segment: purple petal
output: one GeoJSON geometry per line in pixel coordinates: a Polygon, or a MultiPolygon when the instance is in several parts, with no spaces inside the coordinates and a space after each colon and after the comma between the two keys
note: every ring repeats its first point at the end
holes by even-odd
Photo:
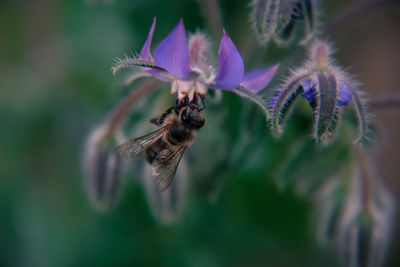
{"type": "Polygon", "coordinates": [[[257,93],[268,85],[274,76],[276,72],[279,67],[279,64],[277,64],[272,66],[265,69],[254,70],[249,72],[244,75],[244,79],[241,85],[254,93],[257,93]]]}
{"type": "Polygon", "coordinates": [[[188,48],[188,44],[185,31],[185,29],[182,19],[171,32],[159,45],[154,52],[154,63],[159,66],[163,68],[169,72],[177,78],[183,80],[189,79],[192,74],[190,67],[190,60],[188,48]]]}
{"type": "Polygon", "coordinates": [[[339,83],[339,88],[338,97],[337,101],[340,106],[347,106],[351,98],[351,94],[349,89],[347,85],[343,83],[339,83]]]}
{"type": "Polygon", "coordinates": [[[274,107],[275,106],[278,99],[281,93],[281,91],[279,90],[277,91],[276,91],[274,95],[268,100],[268,104],[272,107],[274,107]]]}
{"type": "Polygon", "coordinates": [[[229,36],[228,36],[224,30],[223,35],[218,52],[218,59],[219,71],[215,79],[215,83],[220,87],[227,90],[235,88],[243,79],[244,67],[243,60],[236,47],[229,36]]]}
{"type": "Polygon", "coordinates": [[[140,59],[143,60],[148,61],[152,61],[152,58],[150,50],[152,39],[154,32],[156,24],[156,19],[154,16],[153,22],[149,31],[148,36],[145,43],[142,48],[141,52],[140,53],[140,59]]]}
{"type": "Polygon", "coordinates": [[[303,90],[302,96],[308,100],[311,104],[314,100],[316,95],[316,92],[312,80],[306,80],[300,83],[303,88],[304,92],[303,90]]]}
{"type": "MultiPolygon", "coordinates": [[[[154,16],[153,22],[149,31],[148,36],[145,43],[142,48],[140,54],[140,59],[142,60],[151,62],[153,60],[152,57],[150,50],[152,39],[154,32],[156,24],[156,19],[154,16]]],[[[175,78],[165,70],[155,69],[143,67],[140,69],[163,81],[170,82],[175,78]]]]}

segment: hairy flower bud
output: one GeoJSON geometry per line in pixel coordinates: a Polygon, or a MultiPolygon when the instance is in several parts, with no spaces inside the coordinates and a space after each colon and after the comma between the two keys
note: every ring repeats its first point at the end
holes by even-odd
{"type": "Polygon", "coordinates": [[[367,158],[366,151],[358,144],[353,151],[355,163],[350,166],[350,170],[346,169],[333,176],[326,181],[321,188],[315,198],[316,206],[316,227],[319,241],[325,242],[334,241],[336,244],[342,260],[343,266],[356,267],[377,267],[382,266],[387,246],[390,240],[391,228],[393,213],[393,202],[391,196],[385,189],[375,172],[372,161],[367,158]]]}
{"type": "Polygon", "coordinates": [[[123,164],[121,156],[117,153],[114,153],[115,143],[114,137],[107,134],[107,129],[106,125],[101,125],[93,130],[86,143],[84,151],[83,166],[85,185],[88,196],[91,203],[97,210],[104,211],[112,205],[117,199],[121,188],[123,173],[123,164]]]}
{"type": "Polygon", "coordinates": [[[303,36],[298,42],[301,44],[305,44],[315,36],[319,25],[319,10],[316,0],[252,0],[252,12],[250,17],[253,25],[253,28],[261,44],[266,45],[270,40],[274,40],[279,45],[285,46],[292,42],[297,34],[301,29],[303,36]]]}
{"type": "Polygon", "coordinates": [[[160,222],[167,225],[172,223],[179,219],[185,203],[187,186],[187,167],[184,159],[181,159],[176,175],[173,182],[167,190],[163,191],[158,183],[156,183],[152,175],[152,169],[150,165],[146,164],[144,167],[144,175],[142,175],[142,182],[147,196],[151,211],[154,217],[160,222]]]}
{"type": "Polygon", "coordinates": [[[363,172],[357,172],[355,177],[341,218],[338,230],[338,246],[341,253],[343,263],[347,266],[374,267],[382,266],[387,246],[389,242],[392,217],[393,213],[393,204],[390,196],[378,181],[372,179],[372,177],[363,177],[363,172]],[[369,189],[365,192],[365,185],[363,179],[368,179],[369,189]],[[366,196],[369,202],[364,204],[366,196]]]}
{"type": "Polygon", "coordinates": [[[285,83],[277,90],[274,96],[270,98],[269,103],[272,107],[272,126],[274,130],[280,134],[282,133],[281,125],[292,105],[299,95],[307,99],[313,110],[314,118],[313,129],[313,137],[319,142],[326,142],[331,140],[335,135],[342,108],[349,105],[351,99],[358,118],[360,134],[356,141],[358,142],[366,138],[367,134],[368,117],[366,109],[366,103],[359,88],[359,83],[355,81],[342,69],[334,64],[331,56],[333,48],[325,41],[317,40],[311,46],[309,52],[309,59],[303,66],[291,72],[291,76],[287,78],[285,83]]]}

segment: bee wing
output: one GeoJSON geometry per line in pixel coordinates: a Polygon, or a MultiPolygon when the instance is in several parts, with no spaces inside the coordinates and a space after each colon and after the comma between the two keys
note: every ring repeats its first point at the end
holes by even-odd
{"type": "Polygon", "coordinates": [[[166,133],[168,125],[166,126],[161,128],[144,136],[129,140],[126,142],[118,146],[115,150],[116,152],[120,153],[120,155],[126,159],[130,157],[131,158],[132,158],[139,155],[145,151],[145,150],[159,139],[166,133]]]}
{"type": "Polygon", "coordinates": [[[165,153],[161,153],[160,157],[156,158],[153,164],[153,176],[161,186],[161,191],[165,191],[171,184],[175,175],[177,168],[182,157],[185,151],[187,146],[185,145],[174,152],[171,152],[171,150],[165,150],[165,153]]]}

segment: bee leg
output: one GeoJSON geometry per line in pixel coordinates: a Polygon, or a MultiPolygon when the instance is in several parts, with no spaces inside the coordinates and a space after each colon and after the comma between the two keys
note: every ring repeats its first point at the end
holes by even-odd
{"type": "Polygon", "coordinates": [[[190,107],[193,109],[198,109],[196,110],[201,111],[205,109],[206,107],[205,102],[204,104],[204,100],[201,94],[195,94],[193,99],[190,103],[190,107]],[[202,105],[202,107],[199,106],[202,105]]]}
{"type": "Polygon", "coordinates": [[[150,123],[155,124],[155,125],[160,126],[159,122],[159,118],[152,118],[151,120],[150,118],[150,123]]]}
{"type": "Polygon", "coordinates": [[[199,94],[199,98],[201,99],[201,104],[202,102],[203,107],[198,110],[201,111],[205,109],[206,107],[203,97],[199,94]]]}
{"type": "Polygon", "coordinates": [[[164,122],[165,118],[170,114],[172,113],[173,109],[172,107],[171,107],[158,118],[152,118],[150,121],[150,123],[154,124],[158,126],[161,126],[164,122]]]}

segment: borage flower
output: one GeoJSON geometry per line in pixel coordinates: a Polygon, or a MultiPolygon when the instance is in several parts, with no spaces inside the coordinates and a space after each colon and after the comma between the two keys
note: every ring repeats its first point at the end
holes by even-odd
{"type": "Polygon", "coordinates": [[[348,106],[351,100],[358,117],[360,133],[357,142],[365,138],[367,133],[367,117],[366,104],[363,99],[363,95],[359,88],[359,83],[353,79],[342,69],[334,64],[331,57],[332,51],[331,47],[328,43],[318,40],[311,45],[309,52],[309,59],[304,66],[293,71],[291,75],[270,100],[269,103],[272,108],[272,126],[274,130],[280,134],[282,133],[281,124],[297,96],[301,95],[308,100],[314,112],[314,129],[313,136],[318,141],[325,141],[333,138],[337,127],[337,121],[340,117],[342,107],[348,106]]]}
{"type": "Polygon", "coordinates": [[[127,57],[123,59],[118,59],[112,69],[114,74],[121,69],[127,67],[139,67],[143,71],[162,81],[171,83],[171,94],[178,93],[178,101],[182,101],[185,97],[189,97],[189,101],[193,100],[195,93],[205,97],[208,89],[233,91],[244,97],[249,98],[261,106],[266,111],[265,106],[262,101],[256,94],[268,85],[280,64],[274,65],[264,69],[254,70],[248,73],[244,74],[244,65],[243,60],[236,47],[225,31],[223,31],[223,35],[218,52],[218,62],[219,68],[218,72],[208,63],[207,56],[208,43],[206,37],[200,33],[193,34],[188,42],[186,36],[185,28],[182,20],[178,23],[170,33],[158,46],[151,55],[150,48],[156,24],[156,19],[154,19],[146,41],[138,57],[136,58],[127,57]]]}

